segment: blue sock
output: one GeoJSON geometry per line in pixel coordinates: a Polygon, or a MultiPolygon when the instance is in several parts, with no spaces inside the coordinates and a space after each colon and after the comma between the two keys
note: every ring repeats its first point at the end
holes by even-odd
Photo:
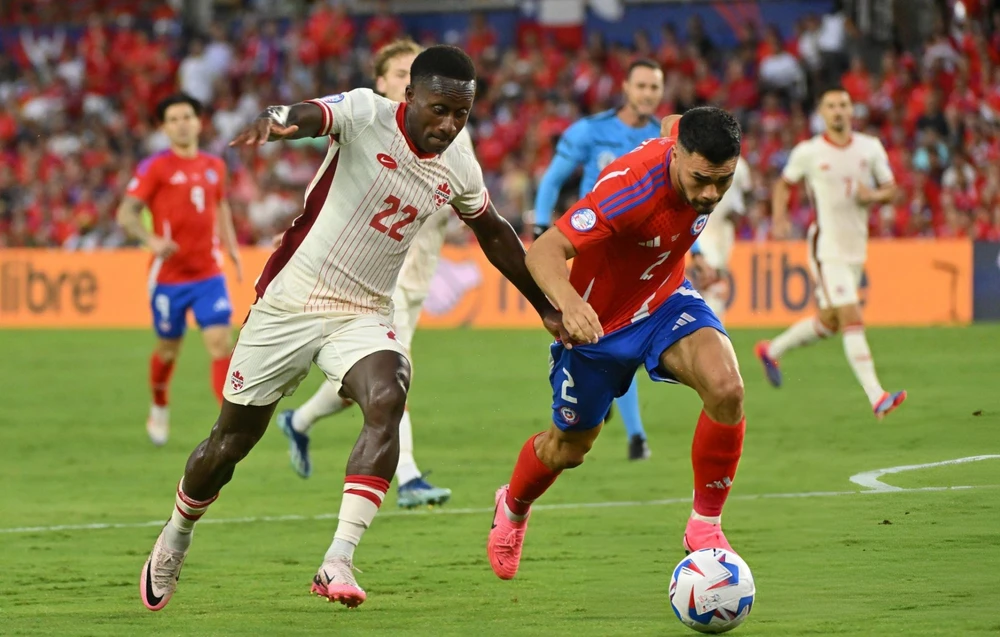
{"type": "Polygon", "coordinates": [[[616,399],[616,403],[620,412],[622,418],[629,438],[637,434],[644,439],[647,437],[644,430],[640,413],[638,397],[638,386],[636,378],[633,377],[632,382],[627,391],[624,395],[616,399]]]}

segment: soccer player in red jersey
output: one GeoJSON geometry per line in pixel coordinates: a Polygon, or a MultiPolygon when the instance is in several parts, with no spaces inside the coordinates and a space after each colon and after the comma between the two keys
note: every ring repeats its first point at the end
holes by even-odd
{"type": "Polygon", "coordinates": [[[165,445],[169,432],[168,387],[185,329],[188,310],[192,311],[201,329],[205,345],[211,357],[211,383],[217,398],[221,403],[232,347],[230,323],[231,305],[221,268],[220,239],[236,268],[238,280],[243,277],[231,212],[226,199],[226,168],[223,159],[200,151],[198,147],[201,107],[199,101],[179,93],[166,99],[157,106],[157,116],[170,143],[170,148],[148,158],[139,164],[117,213],[119,225],[153,252],[149,275],[150,298],[154,328],[158,338],[150,363],[150,382],[153,399],[147,423],[147,432],[154,445],[165,445]],[[146,205],[152,213],[152,232],[146,229],[140,215],[146,205]]]}
{"type": "MultiPolygon", "coordinates": [[[[512,579],[517,572],[531,504],[549,488],[563,470],[579,466],[596,439],[611,401],[626,391],[637,368],[644,366],[653,381],[684,384],[698,391],[704,406],[695,430],[692,455],[695,482],[693,508],[682,543],[688,552],[710,547],[731,548],[721,530],[721,514],[740,460],[744,435],[743,386],[734,350],[719,320],[685,278],[685,256],[708,221],[709,215],[731,185],[740,151],[741,131],[734,117],[719,108],[703,107],[690,110],[676,122],[677,137],[654,138],[606,167],[592,190],[531,246],[526,261],[535,281],[563,313],[563,323],[572,341],[552,343],[550,377],[553,393],[552,427],[531,437],[521,450],[510,481],[497,491],[494,518],[488,541],[488,555],[495,574],[502,579],[512,579]],[[566,266],[574,258],[571,272],[566,266]]],[[[676,123],[670,120],[663,122],[668,132],[676,123]]]]}

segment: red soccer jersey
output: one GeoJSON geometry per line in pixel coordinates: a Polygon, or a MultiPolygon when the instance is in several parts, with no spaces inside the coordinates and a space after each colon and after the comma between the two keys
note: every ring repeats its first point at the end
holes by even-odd
{"type": "Polygon", "coordinates": [[[595,309],[606,335],[652,314],[684,281],[685,255],[707,223],[708,215],[697,213],[674,189],[670,181],[669,170],[675,137],[653,139],[608,165],[602,173],[593,190],[557,221],[557,225],[575,247],[577,254],[573,262],[570,280],[576,290],[595,309]]]}
{"type": "Polygon", "coordinates": [[[162,284],[186,283],[206,279],[221,274],[216,229],[216,218],[218,205],[226,195],[226,169],[222,158],[200,152],[195,158],[182,158],[168,149],[150,157],[140,163],[127,189],[128,194],[145,202],[152,213],[154,234],[174,240],[179,250],[166,260],[154,259],[151,268],[150,279],[162,284]]]}

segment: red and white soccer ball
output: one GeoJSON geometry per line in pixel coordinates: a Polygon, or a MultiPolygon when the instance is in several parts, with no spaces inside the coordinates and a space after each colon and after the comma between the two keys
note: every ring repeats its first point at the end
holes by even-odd
{"type": "Polygon", "coordinates": [[[752,609],[755,596],[755,585],[748,565],[734,552],[721,549],[703,549],[689,554],[674,568],[669,587],[669,597],[672,609],[680,621],[697,632],[706,633],[722,633],[734,629],[744,621],[752,609]]]}

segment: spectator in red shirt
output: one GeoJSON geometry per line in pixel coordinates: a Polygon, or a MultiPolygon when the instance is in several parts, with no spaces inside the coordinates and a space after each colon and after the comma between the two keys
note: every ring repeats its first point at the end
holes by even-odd
{"type": "Polygon", "coordinates": [[[484,13],[473,13],[470,18],[469,28],[466,39],[465,50],[474,60],[478,61],[487,54],[491,57],[496,57],[496,51],[497,37],[496,32],[487,24],[484,13]]]}
{"type": "Polygon", "coordinates": [[[845,73],[841,79],[841,84],[848,93],[855,104],[865,104],[869,102],[873,92],[872,87],[871,77],[860,56],[855,56],[851,58],[849,70],[845,73]]]}
{"type": "Polygon", "coordinates": [[[317,49],[319,58],[340,58],[348,54],[356,33],[354,22],[340,3],[328,4],[317,2],[305,26],[305,37],[317,49]]]}
{"type": "Polygon", "coordinates": [[[755,106],[759,98],[757,82],[746,74],[740,59],[730,59],[727,65],[724,81],[714,98],[722,104],[725,109],[735,112],[747,111],[755,106]]]}
{"type": "Polygon", "coordinates": [[[388,0],[379,0],[375,14],[369,20],[365,28],[365,34],[371,50],[375,51],[399,37],[403,31],[403,26],[400,20],[391,12],[388,0]]]}

